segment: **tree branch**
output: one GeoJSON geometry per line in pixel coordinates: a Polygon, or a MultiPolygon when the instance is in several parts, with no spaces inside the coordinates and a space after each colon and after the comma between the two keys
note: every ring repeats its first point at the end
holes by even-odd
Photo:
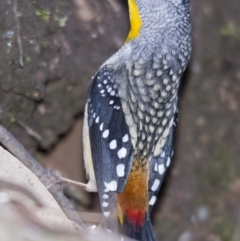
{"type": "Polygon", "coordinates": [[[16,140],[14,136],[1,125],[0,126],[0,143],[30,170],[36,175],[49,191],[55,199],[67,217],[71,220],[76,223],[84,229],[86,229],[85,225],[82,222],[74,208],[68,200],[63,193],[62,185],[59,178],[53,171],[49,171],[42,167],[40,163],[28,153],[26,149],[16,140]]]}

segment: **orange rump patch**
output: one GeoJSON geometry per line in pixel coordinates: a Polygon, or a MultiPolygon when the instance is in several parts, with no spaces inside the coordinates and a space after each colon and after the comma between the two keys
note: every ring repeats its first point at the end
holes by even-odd
{"type": "Polygon", "coordinates": [[[139,168],[141,167],[135,168],[133,167],[132,171],[130,172],[128,180],[125,188],[123,192],[117,195],[118,216],[121,224],[123,221],[123,216],[126,216],[128,222],[135,226],[135,230],[139,230],[139,227],[144,225],[145,220],[145,216],[148,208],[148,172],[147,168],[139,168]]]}

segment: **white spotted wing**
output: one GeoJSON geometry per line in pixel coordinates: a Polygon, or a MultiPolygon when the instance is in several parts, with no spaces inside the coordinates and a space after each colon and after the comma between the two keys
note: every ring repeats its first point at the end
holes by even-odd
{"type": "Polygon", "coordinates": [[[90,144],[97,187],[103,212],[104,216],[106,217],[110,216],[111,212],[115,207],[116,203],[116,193],[123,191],[131,168],[133,156],[133,150],[128,128],[126,124],[118,92],[117,86],[113,77],[112,71],[103,66],[93,79],[89,87],[87,97],[88,105],[88,121],[90,144]]]}

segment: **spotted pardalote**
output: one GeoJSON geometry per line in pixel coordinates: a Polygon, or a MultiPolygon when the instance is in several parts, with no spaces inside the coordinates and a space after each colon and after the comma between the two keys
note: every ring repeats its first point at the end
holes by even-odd
{"type": "Polygon", "coordinates": [[[123,47],[103,64],[92,80],[88,89],[83,131],[85,164],[89,180],[86,188],[90,191],[98,191],[102,210],[105,228],[110,233],[119,229],[125,234],[138,240],[147,241],[155,240],[149,216],[151,209],[155,202],[166,171],[170,164],[173,153],[173,139],[177,121],[177,113],[178,91],[181,77],[189,60],[191,51],[190,24],[190,8],[188,0],[128,0],[131,25],[131,30],[123,47]]]}

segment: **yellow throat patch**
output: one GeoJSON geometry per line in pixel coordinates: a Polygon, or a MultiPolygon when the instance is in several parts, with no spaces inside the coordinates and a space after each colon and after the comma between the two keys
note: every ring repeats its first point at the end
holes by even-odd
{"type": "Polygon", "coordinates": [[[129,9],[130,19],[130,24],[131,26],[130,31],[127,38],[126,42],[127,42],[134,39],[134,38],[138,37],[142,25],[142,21],[140,17],[139,11],[136,3],[135,0],[128,0],[129,9]]]}

